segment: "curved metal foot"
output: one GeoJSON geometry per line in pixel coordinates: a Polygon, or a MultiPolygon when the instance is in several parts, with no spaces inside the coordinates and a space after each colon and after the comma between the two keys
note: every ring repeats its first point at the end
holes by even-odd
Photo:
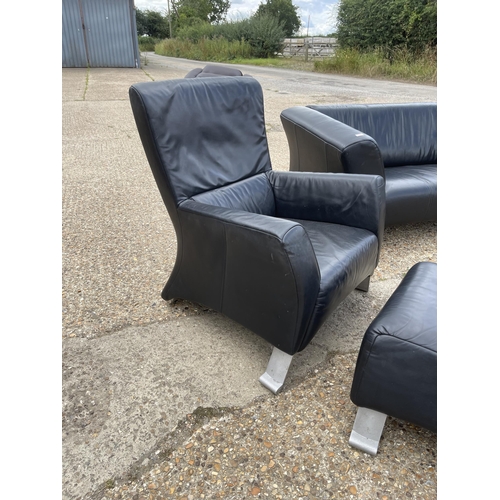
{"type": "Polygon", "coordinates": [[[274,346],[266,371],[258,380],[268,389],[275,394],[279,393],[281,390],[288,371],[288,369],[292,360],[293,356],[282,351],[275,347],[274,346]]]}
{"type": "Polygon", "coordinates": [[[352,431],[349,440],[349,444],[354,447],[372,455],[376,455],[378,450],[379,443],[387,415],[367,408],[358,407],[358,409],[352,431]]]}

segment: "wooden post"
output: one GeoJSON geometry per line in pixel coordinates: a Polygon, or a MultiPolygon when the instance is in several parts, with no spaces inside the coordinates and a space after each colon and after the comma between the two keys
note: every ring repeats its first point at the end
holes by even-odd
{"type": "Polygon", "coordinates": [[[305,60],[307,63],[308,59],[308,40],[306,37],[305,42],[305,60]]]}
{"type": "Polygon", "coordinates": [[[169,37],[170,39],[173,38],[172,35],[172,28],[171,19],[170,4],[170,0],[167,1],[168,12],[168,16],[169,32],[169,37]]]}

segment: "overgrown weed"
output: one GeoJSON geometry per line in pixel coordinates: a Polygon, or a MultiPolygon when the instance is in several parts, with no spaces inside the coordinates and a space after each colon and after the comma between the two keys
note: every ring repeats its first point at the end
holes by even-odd
{"type": "Polygon", "coordinates": [[[371,78],[391,79],[430,84],[437,84],[437,57],[435,51],[429,49],[419,54],[414,54],[404,49],[388,50],[382,48],[369,52],[363,52],[353,49],[338,49],[333,57],[315,61],[314,70],[320,72],[341,74],[371,78]]]}
{"type": "Polygon", "coordinates": [[[229,41],[223,37],[211,38],[202,38],[197,42],[193,42],[187,39],[166,39],[155,45],[155,53],[161,55],[173,57],[178,57],[201,61],[228,62],[237,59],[248,59],[251,55],[251,47],[246,41],[229,41]]]}

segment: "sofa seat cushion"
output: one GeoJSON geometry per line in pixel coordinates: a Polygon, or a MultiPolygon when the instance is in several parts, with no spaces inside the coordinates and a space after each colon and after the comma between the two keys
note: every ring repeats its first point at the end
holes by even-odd
{"type": "MultiPolygon", "coordinates": [[[[323,222],[291,219],[301,224],[308,234],[316,256],[320,274],[320,288],[315,308],[315,322],[309,326],[309,331],[315,331],[339,303],[367,277],[371,274],[377,263],[378,247],[378,239],[372,232],[359,228],[323,222]]],[[[305,346],[310,341],[307,337],[305,346]]]]}
{"type": "Polygon", "coordinates": [[[411,165],[387,168],[385,169],[386,187],[386,226],[415,222],[437,220],[437,164],[429,165],[411,165]]]}

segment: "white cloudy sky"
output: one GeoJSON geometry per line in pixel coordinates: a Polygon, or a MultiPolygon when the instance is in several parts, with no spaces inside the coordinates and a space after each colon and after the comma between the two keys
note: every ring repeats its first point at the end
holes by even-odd
{"type": "MultiPolygon", "coordinates": [[[[298,12],[302,22],[302,34],[306,35],[308,22],[309,26],[308,35],[325,35],[331,33],[334,29],[334,21],[332,17],[332,10],[337,4],[338,0],[292,0],[293,4],[298,7],[298,12]]],[[[231,6],[228,13],[228,20],[236,20],[247,17],[256,11],[260,3],[264,3],[265,0],[231,0],[231,6]]],[[[150,9],[163,11],[167,11],[167,0],[135,0],[136,7],[140,9],[150,9]]]]}

